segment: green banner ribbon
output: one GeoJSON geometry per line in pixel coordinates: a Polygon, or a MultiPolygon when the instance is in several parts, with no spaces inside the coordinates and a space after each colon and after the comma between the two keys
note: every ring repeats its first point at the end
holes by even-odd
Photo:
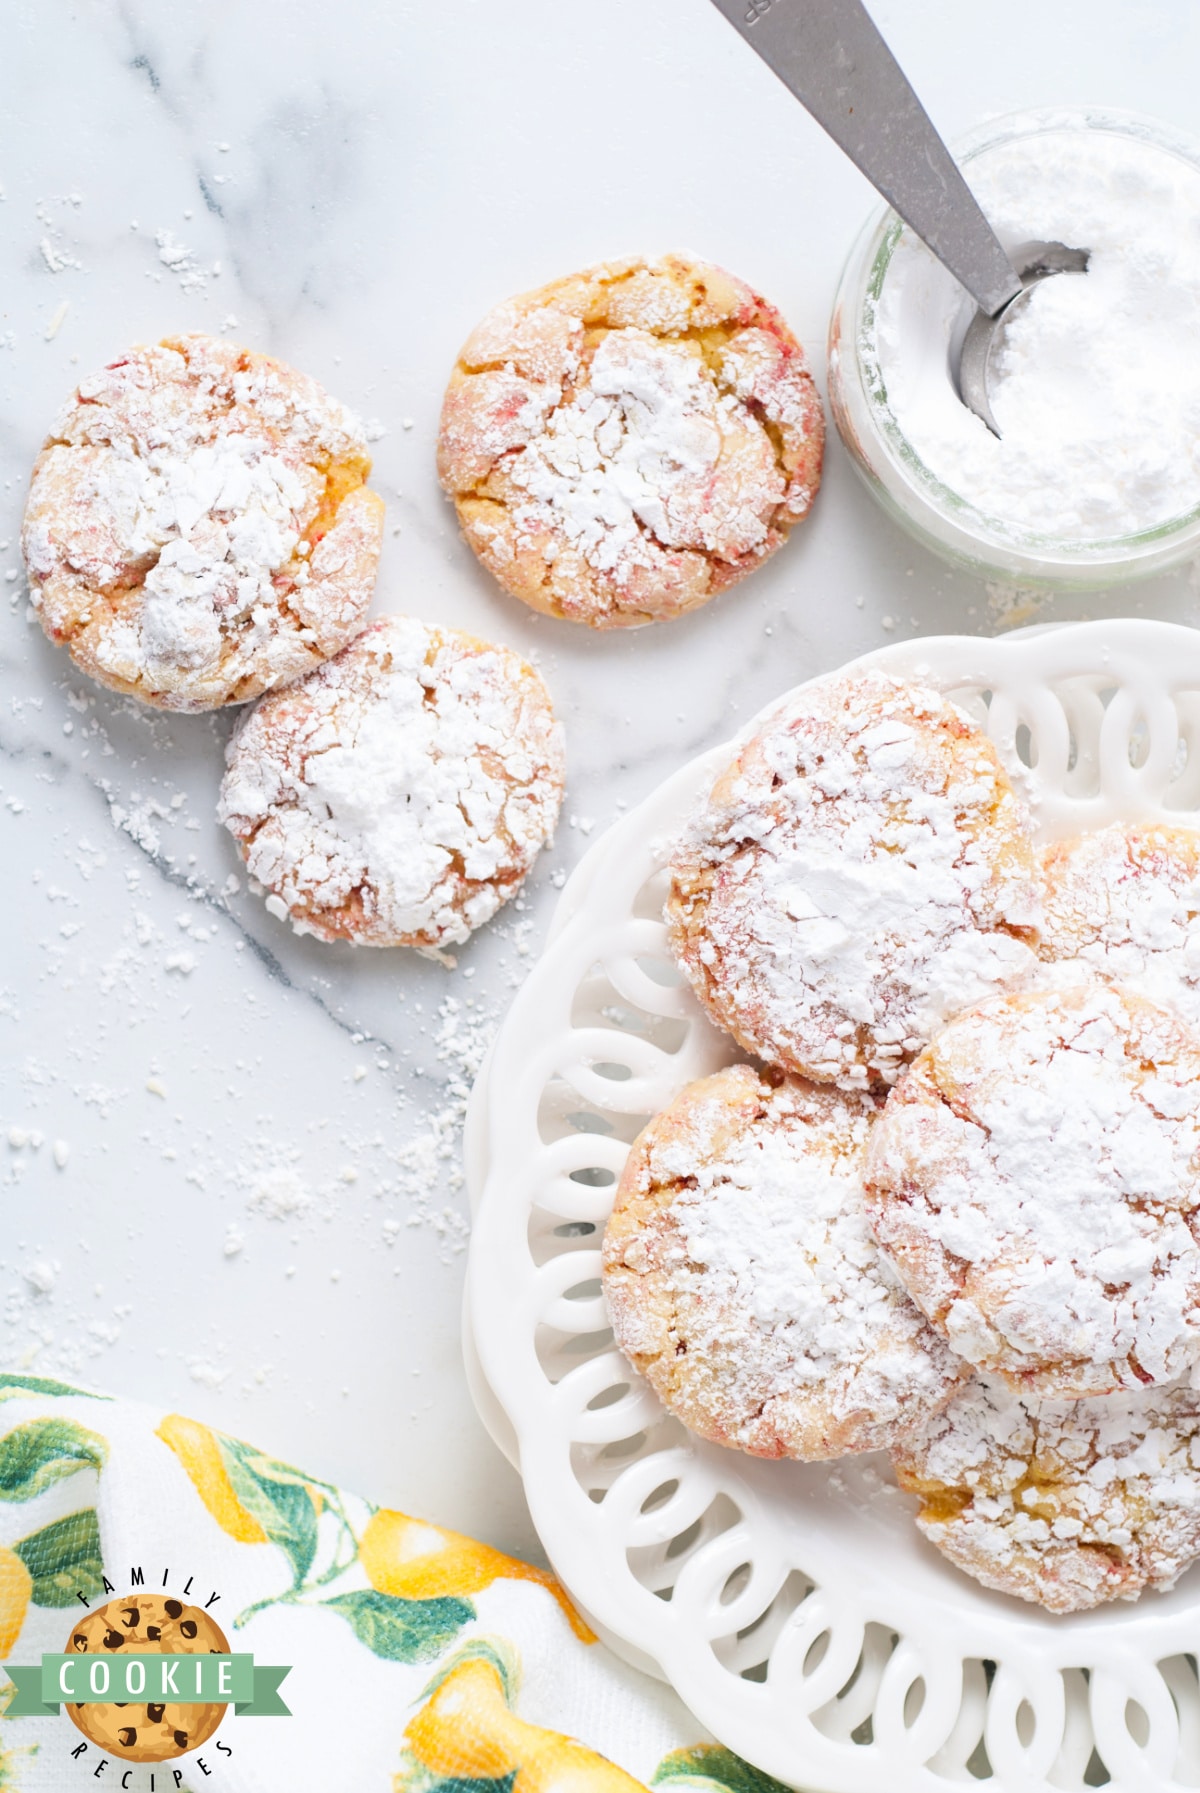
{"type": "Polygon", "coordinates": [[[291,1712],[280,1696],[278,1690],[280,1684],[290,1672],[290,1666],[255,1665],[253,1673],[253,1696],[250,1702],[235,1704],[235,1713],[240,1716],[264,1717],[273,1716],[292,1716],[291,1712]]]}
{"type": "Polygon", "coordinates": [[[291,1667],[256,1665],[250,1653],[203,1655],[99,1652],[90,1654],[46,1653],[38,1665],[5,1664],[16,1691],[6,1713],[7,1717],[57,1715],[62,1703],[181,1704],[232,1703],[238,1716],[291,1716],[277,1690],[291,1667]]]}

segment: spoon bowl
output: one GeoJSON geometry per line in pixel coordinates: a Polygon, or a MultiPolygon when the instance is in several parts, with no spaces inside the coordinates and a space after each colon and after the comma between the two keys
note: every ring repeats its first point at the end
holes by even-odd
{"type": "Polygon", "coordinates": [[[1062,273],[1086,274],[1091,252],[1055,242],[1026,242],[1009,253],[1014,268],[1022,288],[993,315],[978,307],[963,338],[956,369],[952,368],[958,393],[965,405],[974,412],[997,438],[1001,434],[991,408],[989,390],[994,361],[1003,345],[1008,326],[1026,303],[1030,292],[1041,282],[1062,273]]]}

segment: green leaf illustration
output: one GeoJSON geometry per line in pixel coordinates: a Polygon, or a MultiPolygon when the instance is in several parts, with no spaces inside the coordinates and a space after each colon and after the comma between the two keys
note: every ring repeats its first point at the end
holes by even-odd
{"type": "Polygon", "coordinates": [[[64,1419],[41,1418],[16,1426],[0,1440],[0,1501],[28,1501],[55,1483],[88,1467],[99,1471],[106,1461],[108,1448],[103,1438],[73,1421],[64,1419]]]}
{"type": "Polygon", "coordinates": [[[289,1466],[262,1454],[253,1447],[220,1434],[214,1434],[237,1498],[261,1525],[268,1538],[286,1552],[292,1564],[294,1586],[300,1587],[312,1566],[318,1542],[318,1514],[308,1479],[289,1466]]]}
{"type": "Polygon", "coordinates": [[[361,1642],[380,1658],[412,1664],[433,1659],[447,1647],[462,1626],[475,1618],[475,1609],[469,1601],[448,1597],[425,1600],[409,1600],[368,1589],[343,1593],[321,1603],[346,1618],[361,1642]]]}
{"type": "Polygon", "coordinates": [[[13,1547],[32,1577],[32,1602],[41,1606],[58,1608],[72,1605],[80,1592],[90,1601],[103,1593],[103,1566],[96,1509],[90,1508],[73,1513],[16,1542],[13,1547]]]}
{"type": "Polygon", "coordinates": [[[674,1782],[684,1782],[728,1789],[730,1793],[789,1793],[783,1784],[747,1763],[727,1749],[715,1744],[700,1744],[672,1752],[660,1762],[652,1777],[651,1785],[656,1787],[674,1782]]]}
{"type": "Polygon", "coordinates": [[[518,1771],[514,1770],[505,1776],[494,1778],[473,1778],[465,1776],[442,1776],[425,1766],[412,1752],[404,1751],[399,1758],[399,1770],[394,1779],[395,1793],[511,1793],[518,1771]]]}
{"type": "Polygon", "coordinates": [[[0,1376],[0,1401],[16,1398],[23,1394],[38,1394],[53,1397],[76,1397],[108,1401],[113,1397],[93,1393],[53,1379],[15,1373],[3,1372],[0,1376]]]}

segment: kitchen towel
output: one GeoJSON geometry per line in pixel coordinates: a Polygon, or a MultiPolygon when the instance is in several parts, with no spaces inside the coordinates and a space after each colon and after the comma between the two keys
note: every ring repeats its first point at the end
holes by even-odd
{"type": "MultiPolygon", "coordinates": [[[[624,1664],[595,1639],[551,1575],[426,1520],[375,1506],[192,1420],[32,1375],[0,1373],[0,1662],[39,1665],[43,1652],[65,1652],[85,1609],[167,1595],[208,1611],[235,1652],[251,1652],[256,1665],[288,1666],[278,1691],[292,1716],[256,1716],[230,1707],[207,1742],[160,1764],[136,1763],[76,1728],[65,1710],[13,1717],[14,1688],[0,1688],[0,1793],[57,1793],[99,1787],[137,1793],[331,1793],[635,1793],[639,1786],[774,1793],[778,1785],[711,1741],[668,1688],[624,1664]]],[[[146,1711],[132,1704],[92,1728],[128,1726],[146,1711]]]]}

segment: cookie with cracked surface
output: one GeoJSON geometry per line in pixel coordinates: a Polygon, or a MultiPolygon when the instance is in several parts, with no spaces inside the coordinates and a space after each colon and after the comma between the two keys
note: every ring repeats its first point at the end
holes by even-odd
{"type": "Polygon", "coordinates": [[[960,1369],[881,1260],[865,1225],[861,1178],[866,1139],[877,1108],[873,1099],[738,1065],[687,1086],[634,1142],[622,1176],[603,1246],[603,1284],[617,1342],[671,1411],[704,1438],[760,1456],[814,1460],[887,1447],[946,1399],[960,1369]]]}
{"type": "Polygon", "coordinates": [[[824,416],[802,349],[777,310],[742,281],[709,264],[677,254],[654,261],[631,259],[602,264],[496,306],[473,332],[461,352],[445,397],[438,441],[438,468],[469,545],[506,590],[540,611],[603,629],[673,618],[706,602],[773,554],[811,507],[821,478],[824,416]]]}
{"type": "Polygon", "coordinates": [[[892,1091],[870,1141],[866,1178],[867,1214],[875,1236],[918,1305],[962,1357],[1032,1395],[1066,1399],[1173,1382],[1200,1360],[1200,1042],[1176,1015],[1126,990],[1094,984],[1026,991],[995,999],[950,1021],[892,1091]]]}
{"type": "Polygon", "coordinates": [[[382,538],[383,502],[364,483],[371,465],[361,424],[309,377],[271,358],[198,333],[135,348],[81,382],[61,413],[35,464],[21,532],[33,603],[49,639],[65,644],[79,668],[105,686],[168,710],[201,711],[248,700],[300,676],[347,645],[362,625],[372,594],[382,538]]]}
{"type": "Polygon", "coordinates": [[[1120,984],[1175,1010],[1193,1027],[1200,1027],[1200,831],[1161,823],[1119,824],[1054,844],[1043,850],[1044,914],[1041,949],[1044,959],[1073,962],[1090,974],[1120,984]]]}
{"type": "Polygon", "coordinates": [[[564,777],[562,733],[541,677],[511,650],[403,616],[374,622],[340,655],[297,684],[262,699],[245,717],[230,742],[218,814],[238,842],[251,874],[269,889],[268,908],[302,932],[374,946],[411,946],[431,953],[463,941],[516,892],[557,822],[564,777]]]}
{"type": "Polygon", "coordinates": [[[709,1014],[747,1050],[798,1073],[853,1088],[892,1083],[945,1017],[1034,970],[1038,905],[1034,853],[1026,818],[992,744],[938,693],[876,672],[816,682],[774,713],[741,749],[696,809],[672,858],[667,917],[673,951],[709,1014]]]}
{"type": "Polygon", "coordinates": [[[1145,1588],[1169,1589],[1200,1552],[1200,1393],[1180,1385],[1070,1402],[1024,1398],[998,1377],[978,1376],[966,1381],[922,1431],[910,1435],[893,1453],[899,1484],[920,1499],[917,1525],[949,1560],[987,1587],[1039,1604],[1058,1614],[1086,1610],[1113,1599],[1135,1599],[1145,1588]]]}
{"type": "MultiPolygon", "coordinates": [[[[174,1655],[229,1653],[229,1645],[222,1630],[206,1610],[163,1595],[145,1595],[139,1591],[123,1599],[114,1599],[74,1623],[63,1654],[113,1654],[117,1652],[174,1655]]],[[[65,1704],[65,1710],[82,1734],[110,1754],[135,1763],[167,1761],[199,1747],[215,1732],[227,1711],[227,1703],[181,1701],[150,1704],[91,1701],[65,1704]]]]}

